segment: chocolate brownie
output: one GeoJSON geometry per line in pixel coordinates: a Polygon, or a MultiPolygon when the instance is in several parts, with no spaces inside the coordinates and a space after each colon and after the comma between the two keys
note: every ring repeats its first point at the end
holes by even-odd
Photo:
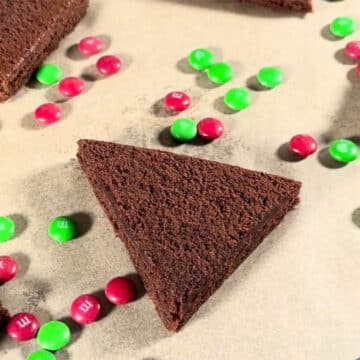
{"type": "Polygon", "coordinates": [[[248,3],[250,3],[274,9],[282,9],[297,12],[309,12],[313,11],[313,0],[239,0],[248,3]]]}
{"type": "Polygon", "coordinates": [[[8,99],[13,95],[28,81],[35,70],[42,64],[45,59],[52,51],[58,47],[60,41],[70,32],[71,32],[85,14],[88,6],[89,0],[0,0],[0,101],[4,101],[8,99]]]}
{"type": "Polygon", "coordinates": [[[166,152],[91,140],[80,140],[77,157],[83,170],[118,235],[124,242],[137,271],[143,280],[146,289],[167,329],[174,331],[179,330],[199,308],[221,285],[279,223],[283,218],[299,201],[300,183],[289,179],[206,160],[166,152]]]}

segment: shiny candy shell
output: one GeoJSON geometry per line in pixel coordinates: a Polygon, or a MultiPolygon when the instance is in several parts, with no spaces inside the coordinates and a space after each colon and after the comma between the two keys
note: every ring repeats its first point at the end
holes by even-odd
{"type": "Polygon", "coordinates": [[[330,31],[334,36],[342,38],[350,35],[356,31],[357,25],[354,19],[350,17],[344,16],[343,17],[339,17],[333,20],[330,25],[330,31]]]}
{"type": "Polygon", "coordinates": [[[9,321],[7,327],[7,332],[9,336],[13,339],[17,341],[26,341],[31,339],[35,337],[40,327],[40,323],[36,316],[30,313],[25,312],[19,313],[13,316],[9,321]]]}
{"type": "Polygon", "coordinates": [[[180,112],[189,108],[191,101],[190,97],[185,93],[183,92],[178,91],[174,91],[169,93],[165,96],[164,103],[165,107],[169,110],[175,112],[180,112]]]}
{"type": "Polygon", "coordinates": [[[284,78],[282,71],[279,68],[275,67],[265,67],[261,69],[260,69],[257,75],[257,79],[260,84],[261,85],[266,88],[273,88],[279,85],[283,82],[284,78]]]}
{"type": "Polygon", "coordinates": [[[243,110],[244,109],[248,107],[251,103],[251,96],[248,90],[241,88],[233,88],[229,90],[228,90],[224,97],[224,102],[226,106],[235,111],[243,110]]]}
{"type": "Polygon", "coordinates": [[[234,71],[232,67],[228,64],[224,63],[216,63],[212,65],[207,69],[207,75],[209,80],[214,83],[219,85],[222,84],[226,83],[231,80],[234,76],[234,71]]]}
{"type": "Polygon", "coordinates": [[[0,217],[0,243],[3,242],[5,242],[12,238],[15,234],[15,224],[13,220],[11,218],[7,217],[0,217]]]}
{"type": "Polygon", "coordinates": [[[64,347],[70,342],[71,334],[69,327],[64,323],[60,321],[51,321],[42,325],[37,335],[37,341],[40,347],[47,350],[55,351],[59,350],[64,347]]]}
{"type": "Polygon", "coordinates": [[[357,145],[353,142],[351,140],[343,139],[339,139],[332,142],[329,147],[329,153],[331,157],[335,160],[339,162],[347,163],[353,161],[357,159],[359,155],[359,149],[357,145]]]}
{"type": "Polygon", "coordinates": [[[201,49],[201,48],[192,51],[188,58],[188,63],[189,61],[190,66],[196,70],[201,71],[206,69],[210,67],[214,62],[214,57],[213,53],[206,49],[201,49]]]}
{"type": "Polygon", "coordinates": [[[88,56],[94,55],[99,53],[103,49],[104,45],[102,40],[100,38],[93,36],[89,36],[84,38],[79,42],[78,47],[79,52],[83,55],[88,56]]]}
{"type": "Polygon", "coordinates": [[[44,85],[51,85],[56,83],[61,79],[63,75],[62,71],[60,67],[54,64],[42,64],[38,70],[37,69],[36,76],[37,80],[44,85]]]}
{"type": "Polygon", "coordinates": [[[18,271],[18,265],[15,259],[9,256],[0,256],[0,285],[4,283],[13,279],[16,275],[17,269],[18,271]]]}
{"type": "Polygon", "coordinates": [[[194,120],[187,118],[179,118],[181,119],[176,119],[172,124],[170,128],[170,135],[176,140],[182,142],[184,142],[192,140],[197,136],[197,126],[194,120]]]}
{"type": "Polygon", "coordinates": [[[49,125],[60,120],[62,115],[62,113],[61,109],[57,104],[51,103],[46,103],[42,105],[41,105],[35,110],[34,114],[34,118],[37,124],[42,125],[49,125]]]}
{"type": "Polygon", "coordinates": [[[74,220],[68,217],[62,216],[61,216],[52,220],[48,228],[48,233],[50,238],[58,242],[64,242],[69,241],[75,238],[77,234],[77,226],[74,220]]]}
{"type": "Polygon", "coordinates": [[[69,97],[74,97],[79,95],[83,92],[85,88],[85,84],[83,80],[77,77],[67,77],[60,81],[58,88],[59,92],[64,96],[69,97]]]}
{"type": "Polygon", "coordinates": [[[70,311],[72,319],[80,324],[89,324],[96,321],[99,317],[101,313],[101,305],[100,301],[96,296],[92,295],[81,295],[73,301],[70,311]]]}
{"type": "Polygon", "coordinates": [[[46,350],[40,350],[33,352],[26,357],[26,360],[56,360],[56,356],[52,353],[46,350]]]}
{"type": "Polygon", "coordinates": [[[345,48],[345,53],[351,58],[355,60],[360,60],[360,41],[353,41],[349,43],[348,43],[345,48]]]}
{"type": "Polygon", "coordinates": [[[105,290],[105,294],[108,300],[112,303],[116,305],[123,305],[128,303],[134,300],[136,295],[136,289],[134,284],[131,280],[121,277],[116,277],[109,281],[106,285],[105,290]]]}
{"type": "Polygon", "coordinates": [[[312,154],[317,150],[318,146],[317,142],[312,136],[303,134],[299,134],[292,137],[289,143],[289,149],[294,153],[302,157],[306,157],[312,154]]]}
{"type": "Polygon", "coordinates": [[[201,138],[208,140],[213,140],[222,136],[224,131],[224,127],[222,122],[220,120],[213,118],[204,118],[199,122],[197,126],[198,134],[201,138]]]}
{"type": "Polygon", "coordinates": [[[100,74],[109,76],[115,74],[119,72],[122,66],[122,62],[120,58],[116,56],[112,55],[108,55],[101,57],[97,62],[96,67],[100,74]]]}

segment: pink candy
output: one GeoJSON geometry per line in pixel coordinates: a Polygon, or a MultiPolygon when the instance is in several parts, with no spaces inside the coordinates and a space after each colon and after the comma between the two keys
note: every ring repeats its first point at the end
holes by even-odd
{"type": "Polygon", "coordinates": [[[115,74],[120,71],[122,64],[122,63],[121,59],[115,56],[111,55],[107,55],[102,57],[98,60],[96,65],[99,72],[103,75],[107,75],[107,76],[115,74]]]}
{"type": "Polygon", "coordinates": [[[104,45],[102,40],[100,38],[92,36],[91,36],[83,38],[79,43],[78,46],[79,52],[85,56],[89,56],[97,54],[102,50],[104,45]]]}
{"type": "Polygon", "coordinates": [[[302,157],[306,157],[312,154],[317,150],[318,146],[317,142],[312,136],[303,134],[298,134],[291,138],[290,142],[289,143],[289,149],[296,154],[302,157]]]}
{"type": "Polygon", "coordinates": [[[223,123],[219,120],[214,118],[205,118],[199,122],[197,126],[199,136],[207,140],[213,140],[223,135],[224,129],[223,123]]]}
{"type": "Polygon", "coordinates": [[[133,282],[125,278],[121,277],[116,277],[108,282],[105,288],[105,294],[108,300],[112,303],[116,305],[123,305],[128,303],[135,299],[136,294],[136,290],[133,282]]]}
{"type": "Polygon", "coordinates": [[[9,256],[0,256],[0,285],[13,279],[16,275],[18,269],[18,265],[15,259],[9,256]]]}
{"type": "Polygon", "coordinates": [[[74,97],[79,95],[84,91],[85,87],[84,81],[77,77],[67,77],[60,81],[59,86],[58,84],[58,89],[61,94],[67,97],[74,97]]]}
{"type": "Polygon", "coordinates": [[[19,313],[13,316],[10,320],[7,326],[7,332],[9,336],[13,339],[17,341],[26,341],[31,339],[35,337],[40,327],[40,323],[36,316],[30,313],[25,312],[19,313]]]}
{"type": "Polygon", "coordinates": [[[360,41],[352,41],[346,45],[345,52],[349,57],[355,60],[360,60],[360,41]]]}
{"type": "Polygon", "coordinates": [[[178,91],[173,91],[166,95],[164,100],[164,104],[167,109],[174,112],[180,112],[186,109],[190,106],[191,100],[189,96],[186,93],[178,91]]]}
{"type": "Polygon", "coordinates": [[[81,295],[73,301],[72,305],[70,310],[72,319],[80,324],[89,324],[96,321],[99,317],[101,313],[101,305],[100,301],[96,296],[92,295],[81,295]]]}
{"type": "Polygon", "coordinates": [[[360,76],[360,63],[356,68],[355,70],[358,76],[360,76]]]}
{"type": "Polygon", "coordinates": [[[59,106],[53,103],[45,103],[37,108],[34,113],[34,118],[37,124],[42,125],[49,125],[60,120],[62,116],[62,112],[59,106]]]}

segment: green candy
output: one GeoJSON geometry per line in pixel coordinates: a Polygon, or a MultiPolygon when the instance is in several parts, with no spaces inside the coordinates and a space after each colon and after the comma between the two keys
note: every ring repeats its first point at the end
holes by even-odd
{"type": "Polygon", "coordinates": [[[206,69],[211,66],[214,62],[214,57],[213,53],[206,49],[197,49],[193,51],[192,51],[188,58],[188,63],[189,61],[190,66],[196,70],[201,71],[206,69]]]}
{"type": "Polygon", "coordinates": [[[195,122],[191,119],[186,118],[183,118],[175,120],[170,128],[170,133],[172,137],[178,141],[184,142],[189,141],[193,139],[197,136],[197,126],[195,122]]]}
{"type": "Polygon", "coordinates": [[[64,242],[69,241],[75,238],[77,234],[77,226],[75,222],[70,218],[61,216],[54,219],[50,224],[48,229],[48,233],[51,239],[52,239],[58,242],[64,242]]]}
{"type": "Polygon", "coordinates": [[[279,85],[283,82],[283,74],[281,70],[279,68],[275,67],[264,67],[258,72],[257,77],[258,82],[263,86],[267,88],[273,88],[279,85]]]}
{"type": "Polygon", "coordinates": [[[330,31],[334,36],[342,38],[350,35],[356,31],[357,25],[354,19],[353,19],[349,17],[338,17],[331,22],[330,27],[330,31]]]}
{"type": "Polygon", "coordinates": [[[36,73],[36,77],[39,82],[45,85],[51,85],[56,83],[62,78],[63,74],[61,68],[56,65],[52,64],[43,64],[37,71],[36,73]]]}
{"type": "Polygon", "coordinates": [[[15,224],[13,220],[7,217],[0,217],[0,244],[1,242],[5,242],[7,241],[13,237],[15,233],[15,224]]]}
{"type": "Polygon", "coordinates": [[[51,321],[46,323],[41,326],[37,335],[37,341],[40,347],[47,350],[53,351],[57,351],[66,346],[70,342],[71,334],[69,327],[64,323],[60,321],[51,321]]]}
{"type": "Polygon", "coordinates": [[[234,73],[233,68],[229,65],[225,63],[215,63],[208,68],[207,75],[210,81],[216,84],[223,84],[233,79],[234,75],[234,73]]]}
{"type": "Polygon", "coordinates": [[[56,360],[56,356],[52,353],[48,351],[44,350],[39,350],[29,354],[26,358],[26,360],[56,360]]]}
{"type": "Polygon", "coordinates": [[[331,157],[335,160],[339,162],[346,163],[353,161],[357,159],[359,155],[359,149],[357,145],[353,142],[349,140],[345,139],[339,139],[332,142],[329,147],[329,153],[331,157]]]}
{"type": "Polygon", "coordinates": [[[251,97],[250,93],[246,89],[240,88],[235,88],[231,89],[226,93],[224,97],[224,101],[225,105],[231,109],[236,111],[241,110],[246,108],[250,105],[251,101],[251,97]]]}

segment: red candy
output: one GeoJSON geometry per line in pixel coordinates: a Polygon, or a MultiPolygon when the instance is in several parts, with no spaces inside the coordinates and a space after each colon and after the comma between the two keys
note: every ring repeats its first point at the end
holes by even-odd
{"type": "Polygon", "coordinates": [[[18,267],[17,263],[15,259],[9,256],[0,256],[0,285],[4,283],[13,279],[16,275],[16,274],[18,267]]]}
{"type": "Polygon", "coordinates": [[[62,116],[62,112],[60,107],[57,105],[53,103],[46,103],[42,105],[41,105],[35,110],[34,114],[34,118],[37,124],[42,125],[49,125],[60,120],[62,116]]]}
{"type": "Polygon", "coordinates": [[[166,95],[164,100],[164,104],[167,109],[174,112],[180,112],[186,109],[190,106],[191,100],[189,96],[186,93],[177,91],[173,91],[166,95]]]}
{"type": "Polygon", "coordinates": [[[17,341],[26,341],[31,339],[35,337],[40,327],[40,323],[38,319],[32,313],[22,312],[24,313],[19,313],[13,316],[10,320],[7,326],[7,332],[9,336],[13,339],[17,341]]]}
{"type": "Polygon", "coordinates": [[[135,295],[136,291],[135,287],[132,281],[122,277],[116,277],[108,282],[105,288],[105,294],[108,300],[112,303],[116,305],[123,305],[128,303],[135,299],[135,295]]]}
{"type": "Polygon", "coordinates": [[[199,122],[197,126],[198,134],[201,137],[207,140],[213,140],[222,136],[224,132],[224,128],[223,124],[220,120],[213,118],[204,118],[199,122]]]}
{"type": "Polygon", "coordinates": [[[309,135],[299,134],[292,137],[292,138],[289,143],[289,147],[291,151],[298,155],[302,157],[305,157],[315,153],[318,147],[317,142],[312,136],[309,135]]]}
{"type": "Polygon", "coordinates": [[[360,60],[360,41],[352,41],[346,45],[345,51],[347,55],[351,58],[355,60],[360,60]]]}
{"type": "Polygon", "coordinates": [[[103,75],[111,75],[115,74],[120,71],[122,64],[122,63],[121,59],[115,56],[111,55],[107,55],[102,57],[98,60],[96,65],[99,72],[103,75]]]}
{"type": "Polygon", "coordinates": [[[355,70],[358,76],[360,76],[360,64],[359,64],[356,69],[357,70],[355,70]]]}
{"type": "Polygon", "coordinates": [[[83,92],[85,87],[84,81],[79,78],[75,77],[67,77],[60,81],[59,85],[58,86],[59,92],[63,95],[67,97],[73,97],[77,96],[83,92]]]}
{"type": "Polygon", "coordinates": [[[70,311],[72,319],[80,324],[89,324],[96,321],[99,317],[101,313],[101,305],[100,301],[96,296],[92,295],[81,295],[73,301],[70,311]]]}
{"type": "Polygon", "coordinates": [[[97,54],[103,49],[103,42],[100,38],[92,36],[91,36],[83,38],[80,42],[79,41],[78,48],[80,53],[86,56],[89,56],[97,54]]]}

